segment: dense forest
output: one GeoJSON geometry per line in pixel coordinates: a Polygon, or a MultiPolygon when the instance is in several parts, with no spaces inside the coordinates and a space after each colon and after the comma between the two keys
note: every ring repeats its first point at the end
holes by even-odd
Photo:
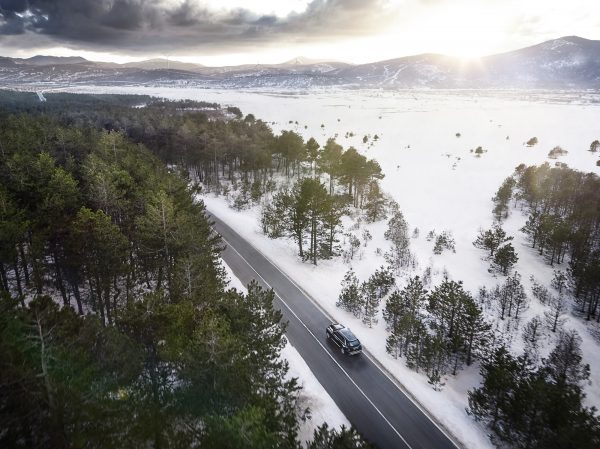
{"type": "MultiPolygon", "coordinates": [[[[246,295],[228,288],[219,258],[221,243],[210,227],[201,202],[194,201],[195,187],[172,164],[206,181],[219,170],[240,169],[257,178],[264,166],[255,157],[274,136],[262,122],[240,118],[239,109],[221,110],[217,105],[193,102],[168,102],[148,97],[48,94],[42,103],[34,93],[0,92],[0,395],[0,446],[5,447],[118,447],[297,448],[299,423],[311,413],[301,407],[297,382],[287,377],[288,365],[280,356],[285,329],[280,312],[273,308],[273,293],[251,284],[246,295]],[[255,143],[255,154],[235,153],[252,147],[245,138],[255,143]]],[[[368,447],[353,429],[330,429],[326,425],[319,428],[308,447],[368,447]]]]}
{"type": "Polygon", "coordinates": [[[552,266],[565,266],[568,277],[577,305],[576,311],[585,319],[600,321],[600,178],[592,173],[585,173],[562,166],[552,167],[547,163],[539,166],[518,166],[513,176],[506,179],[494,199],[496,204],[495,210],[501,211],[500,218],[507,215],[511,201],[527,215],[527,221],[522,231],[527,234],[533,248],[552,266]]]}
{"type": "Polygon", "coordinates": [[[249,114],[244,117],[237,107],[221,109],[214,103],[183,101],[172,102],[145,96],[129,95],[114,101],[107,95],[81,96],[60,93],[46,94],[47,102],[42,102],[32,93],[16,98],[14,93],[3,91],[0,95],[6,110],[15,113],[51,114],[64,126],[84,126],[121,132],[134,142],[142,144],[170,166],[176,166],[191,179],[202,184],[205,191],[213,191],[219,194],[235,193],[234,206],[239,209],[259,203],[265,195],[269,197],[263,215],[263,231],[272,238],[290,236],[297,242],[299,256],[316,264],[318,259],[329,258],[341,254],[339,245],[341,217],[348,212],[348,206],[363,209],[369,222],[385,218],[385,200],[378,183],[383,174],[377,161],[367,158],[352,147],[345,149],[331,137],[322,148],[313,138],[306,141],[295,131],[284,131],[279,135],[274,135],[269,125],[249,114]],[[328,179],[327,187],[320,181],[323,173],[328,179]]]}

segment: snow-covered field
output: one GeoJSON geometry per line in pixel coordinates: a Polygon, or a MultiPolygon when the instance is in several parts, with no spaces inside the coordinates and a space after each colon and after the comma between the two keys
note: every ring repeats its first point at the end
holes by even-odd
{"type": "MultiPolygon", "coordinates": [[[[434,286],[446,271],[453,280],[463,280],[466,289],[475,294],[480,286],[492,287],[505,279],[489,274],[483,251],[471,245],[480,227],[489,228],[493,220],[491,199],[503,180],[520,164],[556,163],[546,156],[553,147],[560,146],[570,152],[558,160],[581,171],[600,173],[598,155],[588,151],[591,141],[600,138],[600,106],[598,94],[500,92],[370,91],[318,91],[306,94],[155,88],[78,88],[78,91],[143,93],[172,98],[189,98],[236,106],[272,124],[273,130],[293,129],[324,144],[326,139],[333,136],[346,148],[351,145],[369,157],[379,160],[385,174],[381,187],[399,203],[411,230],[418,227],[420,236],[411,240],[411,248],[419,263],[416,275],[431,266],[434,286]],[[456,253],[432,254],[433,242],[426,239],[427,232],[451,231],[456,241],[456,253]],[[523,144],[534,135],[540,142],[530,148],[523,144]],[[479,158],[471,151],[479,146],[485,151],[479,158]],[[363,144],[364,135],[369,135],[368,143],[363,144]]],[[[372,329],[335,306],[343,276],[351,264],[360,280],[365,280],[379,266],[385,263],[382,253],[389,247],[383,236],[387,223],[381,222],[352,230],[362,242],[362,230],[368,228],[373,238],[348,265],[340,259],[320,262],[317,267],[298,261],[295,245],[284,240],[270,240],[260,233],[258,207],[240,213],[229,208],[226,199],[208,195],[203,198],[209,210],[228,223],[291,276],[335,319],[350,325],[369,351],[447,428],[469,448],[492,448],[484,429],[466,415],[467,391],[479,383],[478,367],[474,366],[447,380],[442,392],[433,391],[423,376],[406,369],[403,361],[394,359],[385,352],[386,332],[382,318],[372,329]]],[[[531,297],[529,277],[533,276],[548,287],[554,271],[530,247],[520,231],[526,218],[514,209],[503,227],[513,237],[519,260],[516,266],[531,299],[530,307],[523,316],[522,324],[534,316],[543,314],[544,307],[531,297]]],[[[586,323],[569,315],[564,328],[576,329],[583,339],[584,361],[591,365],[591,384],[586,386],[587,404],[600,406],[600,351],[586,323]]],[[[555,344],[554,336],[547,335],[545,352],[555,344]]],[[[520,337],[514,337],[513,348],[518,351],[521,345],[520,337]]]]}

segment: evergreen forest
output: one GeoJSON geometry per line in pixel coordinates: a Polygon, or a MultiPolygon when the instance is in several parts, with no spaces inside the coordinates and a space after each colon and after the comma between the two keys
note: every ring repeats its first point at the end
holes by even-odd
{"type": "MultiPolygon", "coordinates": [[[[192,101],[170,102],[145,96],[46,94],[47,102],[40,102],[36,94],[0,91],[0,446],[6,448],[123,448],[128,447],[299,448],[298,425],[311,414],[299,401],[300,387],[288,374],[288,363],[279,356],[285,340],[281,313],[273,307],[274,294],[252,283],[245,294],[229,288],[219,257],[223,245],[207,220],[202,202],[195,200],[199,187],[189,179],[211,180],[220,172],[239,170],[255,181],[271,169],[264,156],[272,151],[274,138],[267,125],[248,116],[243,120],[237,108],[221,109],[218,105],[192,101]]],[[[317,429],[309,448],[368,447],[354,429],[329,429],[326,424],[317,429]]],[[[293,170],[294,157],[285,155],[285,166],[293,170]]]]}

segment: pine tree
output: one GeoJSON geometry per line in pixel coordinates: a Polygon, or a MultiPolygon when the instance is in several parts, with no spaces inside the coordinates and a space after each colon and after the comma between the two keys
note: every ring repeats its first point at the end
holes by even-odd
{"type": "MultiPolygon", "coordinates": [[[[429,335],[425,323],[419,320],[415,322],[413,329],[412,337],[410,341],[410,344],[405,351],[407,368],[408,367],[418,372],[422,371],[426,367],[425,352],[425,345],[429,337],[429,335]]],[[[390,335],[390,339],[395,336],[390,335]]]]}
{"type": "Polygon", "coordinates": [[[290,165],[293,170],[292,175],[297,172],[297,167],[298,163],[306,158],[306,148],[302,137],[297,132],[284,130],[277,138],[275,144],[275,152],[283,157],[285,162],[285,173],[288,177],[290,174],[290,165]]]}
{"type": "Polygon", "coordinates": [[[549,369],[552,377],[557,383],[566,383],[578,385],[589,378],[590,372],[590,366],[582,364],[581,338],[576,331],[571,330],[560,333],[557,344],[545,362],[546,367],[549,369]]]}
{"type": "MultiPolygon", "coordinates": [[[[442,339],[446,353],[444,358],[451,359],[452,374],[456,374],[465,357],[466,347],[470,355],[478,325],[481,313],[474,304],[472,298],[462,287],[462,283],[444,279],[444,281],[429,294],[427,310],[431,313],[431,327],[437,339],[442,339]],[[470,332],[472,337],[471,343],[466,342],[470,332]],[[474,326],[467,331],[467,324],[474,326]],[[473,320],[470,324],[468,318],[473,320]],[[469,309],[470,317],[467,311],[469,309]]],[[[440,369],[445,365],[440,364],[440,369]]]]}
{"type": "Polygon", "coordinates": [[[553,278],[551,282],[551,286],[558,291],[559,296],[565,293],[568,286],[568,279],[567,275],[563,272],[555,269],[553,278]]]}
{"type": "Polygon", "coordinates": [[[386,351],[396,358],[403,355],[406,340],[405,333],[406,333],[404,320],[405,314],[405,305],[402,297],[399,292],[395,291],[389,297],[386,302],[383,312],[383,316],[386,323],[386,327],[390,334],[386,340],[386,351]]]}
{"type": "Polygon", "coordinates": [[[316,179],[308,178],[300,181],[299,197],[298,201],[303,204],[302,209],[307,212],[310,242],[308,256],[316,266],[320,247],[319,238],[321,235],[320,231],[323,217],[329,204],[327,191],[320,181],[316,179]]]}
{"type": "Polygon", "coordinates": [[[440,255],[445,249],[455,252],[455,242],[451,232],[447,231],[443,231],[443,232],[437,235],[435,239],[435,242],[433,250],[434,254],[440,255]]]}
{"type": "Polygon", "coordinates": [[[395,279],[390,269],[383,266],[380,266],[370,277],[368,282],[370,283],[375,287],[377,296],[380,299],[387,295],[390,290],[393,286],[395,282],[395,279]]]}
{"type": "Polygon", "coordinates": [[[551,296],[548,302],[550,309],[544,312],[544,316],[548,327],[553,333],[557,332],[562,326],[565,320],[563,316],[566,312],[567,306],[565,298],[560,294],[556,296],[551,296]]]}
{"type": "Polygon", "coordinates": [[[351,268],[345,275],[342,283],[342,287],[336,306],[353,313],[358,316],[360,313],[363,306],[363,300],[358,280],[353,270],[351,268]]]}
{"type": "Polygon", "coordinates": [[[360,288],[360,295],[362,299],[363,306],[362,315],[362,322],[370,327],[377,323],[376,315],[377,315],[381,297],[380,297],[377,286],[371,280],[363,282],[360,288]]]}
{"type": "Polygon", "coordinates": [[[71,237],[69,241],[69,252],[75,256],[80,265],[81,278],[85,279],[90,288],[88,303],[92,310],[99,312],[102,321],[113,322],[117,309],[113,294],[115,289],[113,280],[124,273],[124,263],[129,245],[125,237],[107,215],[101,211],[93,212],[89,208],[82,207],[72,224],[71,237]]]}
{"type": "Polygon", "coordinates": [[[404,289],[392,293],[388,299],[384,308],[383,315],[387,328],[390,333],[386,342],[386,350],[396,357],[405,355],[408,352],[411,345],[417,344],[416,340],[419,327],[423,326],[422,310],[424,306],[427,292],[424,288],[420,278],[418,276],[409,279],[408,283],[404,289]]]}
{"type": "Polygon", "coordinates": [[[285,209],[281,207],[283,192],[280,192],[274,196],[273,202],[267,203],[263,205],[261,213],[261,225],[263,233],[270,238],[275,239],[285,235],[285,209]]]}
{"type": "Polygon", "coordinates": [[[390,265],[396,269],[408,266],[411,259],[411,255],[409,247],[410,241],[408,234],[408,225],[401,211],[397,210],[388,222],[388,227],[383,236],[392,243],[392,247],[389,252],[386,253],[386,260],[390,265]]]}
{"type": "Polygon", "coordinates": [[[468,392],[469,413],[478,421],[485,421],[495,433],[505,425],[507,408],[517,386],[520,370],[520,363],[514,359],[508,350],[502,346],[495,350],[490,360],[482,362],[480,372],[483,379],[482,385],[478,388],[468,392]]]}
{"type": "Polygon", "coordinates": [[[310,163],[311,171],[311,175],[315,175],[315,169],[314,165],[319,155],[319,150],[320,146],[316,140],[312,136],[306,143],[306,160],[310,163]]]}
{"type": "Polygon", "coordinates": [[[293,188],[291,195],[291,202],[289,206],[287,217],[289,231],[298,245],[298,253],[300,258],[304,259],[304,242],[306,229],[308,228],[310,221],[308,206],[305,196],[302,195],[302,183],[296,183],[293,188]]]}
{"type": "Polygon", "coordinates": [[[532,243],[532,247],[535,248],[538,243],[540,239],[542,218],[543,218],[541,213],[535,210],[530,213],[530,214],[526,221],[525,226],[520,230],[527,234],[532,243]]]}
{"type": "Polygon", "coordinates": [[[539,300],[541,304],[548,304],[551,298],[551,295],[548,289],[544,286],[540,284],[532,278],[532,293],[535,298],[539,300]]]}
{"type": "Polygon", "coordinates": [[[461,282],[456,282],[446,278],[436,288],[432,290],[428,297],[428,310],[431,314],[433,320],[432,325],[434,329],[451,338],[457,333],[459,327],[458,323],[461,317],[466,300],[469,295],[464,290],[461,282]]]}
{"type": "Polygon", "coordinates": [[[538,316],[535,316],[524,326],[522,334],[522,339],[525,345],[525,352],[532,361],[537,361],[538,357],[540,339],[543,335],[542,319],[538,316]]]}
{"type": "Polygon", "coordinates": [[[464,342],[465,361],[468,367],[472,364],[473,358],[478,358],[484,351],[485,347],[488,342],[488,334],[492,326],[485,321],[481,308],[475,302],[471,296],[466,298],[466,303],[464,309],[464,315],[462,319],[462,329],[461,331],[464,342]]]}
{"type": "Polygon", "coordinates": [[[336,255],[336,247],[335,245],[337,241],[336,237],[341,227],[341,218],[346,212],[345,201],[338,196],[329,196],[324,211],[322,218],[322,231],[325,235],[325,243],[322,245],[321,252],[324,258],[330,258],[336,255]]]}
{"type": "Polygon", "coordinates": [[[496,302],[500,316],[500,319],[504,320],[506,316],[513,317],[517,320],[520,313],[528,306],[528,299],[521,282],[519,273],[516,273],[512,276],[508,276],[505,282],[502,286],[496,286],[491,295],[494,302],[496,302]]]}
{"type": "Polygon", "coordinates": [[[428,378],[428,382],[435,390],[439,390],[444,386],[443,377],[447,373],[448,353],[446,342],[444,336],[439,333],[435,333],[434,335],[425,334],[423,339],[422,356],[423,367],[428,378]]]}
{"type": "Polygon", "coordinates": [[[514,238],[507,236],[505,232],[499,225],[495,225],[493,228],[485,231],[480,229],[479,233],[476,239],[473,243],[474,246],[481,249],[485,249],[490,251],[489,257],[493,257],[496,250],[504,243],[508,242],[514,238]]]}
{"type": "Polygon", "coordinates": [[[345,254],[345,258],[346,262],[354,259],[355,254],[359,251],[361,244],[360,239],[356,235],[351,232],[347,232],[349,233],[344,234],[348,240],[348,249],[345,254]]]}
{"type": "Polygon", "coordinates": [[[513,195],[513,189],[516,184],[516,180],[512,177],[506,178],[494,197],[493,200],[495,204],[494,210],[495,218],[499,221],[503,219],[508,217],[508,209],[509,203],[513,195]]]}
{"type": "Polygon", "coordinates": [[[518,260],[518,257],[511,243],[507,243],[498,249],[495,255],[493,260],[495,265],[499,268],[503,275],[508,275],[509,270],[515,265],[518,260]]]}
{"type": "Polygon", "coordinates": [[[329,138],[319,155],[317,161],[317,165],[320,171],[329,174],[329,194],[334,195],[334,180],[340,176],[343,149],[341,145],[337,144],[333,138],[329,138]]]}
{"type": "Polygon", "coordinates": [[[506,313],[511,299],[506,289],[499,285],[496,285],[489,293],[490,300],[495,307],[497,308],[500,319],[504,321],[506,313]]]}
{"type": "Polygon", "coordinates": [[[313,436],[313,440],[307,443],[307,449],[375,449],[370,444],[363,440],[363,439],[353,426],[349,429],[342,425],[339,430],[335,429],[329,429],[328,424],[324,423],[315,430],[313,436]]]}
{"type": "Polygon", "coordinates": [[[584,395],[580,384],[589,378],[589,366],[581,364],[581,355],[578,336],[574,333],[563,335],[547,360],[543,361],[542,366],[536,369],[527,355],[515,358],[503,347],[496,350],[490,360],[482,363],[481,372],[483,379],[481,387],[469,392],[469,413],[477,419],[486,423],[493,432],[493,440],[523,449],[595,448],[600,442],[600,420],[595,414],[595,409],[589,409],[583,406],[584,395]]]}
{"type": "Polygon", "coordinates": [[[385,200],[379,186],[379,184],[375,179],[369,183],[366,199],[366,203],[364,206],[366,218],[368,223],[372,223],[387,218],[385,207],[385,200]]]}

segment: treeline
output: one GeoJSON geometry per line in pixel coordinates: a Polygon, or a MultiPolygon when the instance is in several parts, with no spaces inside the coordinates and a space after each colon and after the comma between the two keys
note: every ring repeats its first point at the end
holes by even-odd
{"type": "Polygon", "coordinates": [[[352,269],[346,273],[342,282],[342,289],[337,302],[336,306],[353,313],[357,318],[361,318],[363,323],[371,327],[377,323],[377,316],[381,300],[386,296],[395,284],[394,276],[390,270],[382,266],[371,275],[368,280],[359,285],[359,281],[352,269]]]}
{"type": "Polygon", "coordinates": [[[236,119],[237,114],[229,113],[234,119],[226,119],[228,111],[220,108],[218,104],[191,100],[172,101],[141,95],[84,95],[61,93],[45,93],[46,101],[41,103],[36,94],[7,91],[0,91],[0,113],[16,115],[23,113],[52,117],[65,127],[89,128],[123,132],[133,142],[142,144],[167,164],[176,165],[192,174],[201,181],[216,185],[218,173],[227,174],[227,170],[239,170],[246,176],[254,170],[266,169],[265,163],[258,158],[267,148],[271,148],[274,138],[271,130],[265,123],[254,119],[250,114],[245,121],[236,119]]]}
{"type": "MultiPolygon", "coordinates": [[[[89,118],[125,107],[118,101],[98,104],[98,115],[94,115],[94,96],[77,112],[82,119],[76,124],[67,110],[53,113],[50,109],[15,115],[3,112],[0,122],[0,406],[0,446],[9,447],[65,448],[70,447],[116,447],[299,448],[298,425],[308,412],[300,407],[297,382],[287,378],[288,364],[279,357],[284,341],[281,313],[273,308],[273,294],[251,284],[246,295],[225,288],[224,274],[218,258],[221,246],[187,183],[124,132],[108,131],[89,118]]],[[[367,447],[354,430],[319,428],[312,447],[332,447],[342,441],[351,441],[354,447],[367,447]]],[[[152,108],[139,108],[134,114],[148,113],[150,121],[156,117],[152,108]]]]}
{"type": "MultiPolygon", "coordinates": [[[[271,238],[290,237],[298,244],[298,254],[304,260],[309,260],[316,265],[318,259],[329,259],[340,254],[339,235],[342,230],[342,217],[349,213],[349,196],[342,194],[330,194],[323,183],[317,178],[303,178],[295,183],[291,188],[282,187],[267,200],[263,204],[261,212],[261,225],[264,234],[271,238]]],[[[386,213],[384,201],[377,186],[376,188],[377,201],[381,206],[375,216],[367,214],[367,219],[375,219],[384,218],[386,213]]],[[[350,234],[351,243],[353,247],[360,243],[354,236],[350,234]]]]}
{"type": "Polygon", "coordinates": [[[110,324],[121,305],[129,303],[140,287],[133,280],[144,280],[143,287],[149,290],[164,290],[169,301],[176,302],[192,288],[210,292],[209,284],[219,281],[217,258],[219,248],[203,215],[203,207],[195,202],[185,182],[170,172],[145,149],[131,142],[121,133],[61,126],[46,118],[12,116],[2,121],[1,137],[0,197],[2,224],[2,252],[0,260],[0,283],[5,291],[12,291],[8,282],[14,284],[17,295],[23,302],[31,287],[36,296],[57,290],[64,305],[73,304],[81,315],[86,309],[97,313],[110,324]]]}
{"type": "MultiPolygon", "coordinates": [[[[315,219],[311,219],[311,229],[305,229],[302,233],[310,236],[305,243],[314,246],[308,257],[299,249],[300,256],[316,262],[319,258],[328,258],[338,254],[335,243],[338,224],[333,225],[348,205],[362,208],[368,221],[376,221],[385,217],[385,200],[377,182],[384,177],[377,162],[362,155],[354,148],[345,149],[330,138],[322,148],[313,138],[305,142],[298,133],[286,130],[276,137],[267,124],[250,114],[244,117],[238,108],[221,109],[214,103],[186,101],[167,101],[146,96],[131,96],[46,94],[47,102],[40,102],[35,94],[3,91],[1,95],[6,99],[5,111],[26,111],[30,113],[55,116],[62,126],[88,127],[121,132],[131,140],[142,144],[166,163],[185,171],[192,180],[202,183],[204,189],[224,193],[234,192],[234,207],[241,209],[252,203],[258,203],[265,194],[271,195],[278,190],[274,177],[278,175],[291,182],[300,182],[305,176],[320,179],[322,175],[327,177],[329,197],[325,203],[329,207],[319,213],[328,224],[315,229],[315,219]],[[73,104],[68,108],[64,107],[70,100],[73,104]]],[[[278,224],[274,224],[274,231],[265,231],[272,236],[279,236],[278,224]]],[[[299,231],[294,231],[299,247],[302,239],[298,240],[299,231]]],[[[280,194],[292,194],[293,188],[280,194]]]]}
{"type": "Polygon", "coordinates": [[[377,322],[377,316],[382,299],[386,299],[383,309],[383,316],[388,334],[386,341],[387,352],[396,358],[404,358],[408,367],[426,375],[430,384],[436,389],[442,388],[445,377],[449,374],[456,375],[465,364],[469,366],[476,360],[487,355],[486,345],[494,340],[491,325],[486,322],[482,310],[477,301],[463,288],[462,283],[446,279],[428,292],[419,276],[409,278],[405,287],[401,289],[395,288],[395,279],[390,270],[380,266],[367,281],[360,283],[352,269],[347,272],[342,282],[342,287],[336,306],[352,313],[370,327],[377,322]]]}
{"type": "Polygon", "coordinates": [[[367,159],[352,147],[345,151],[334,139],[329,139],[322,150],[317,142],[312,138],[304,144],[302,137],[291,131],[284,131],[275,139],[276,151],[273,156],[278,168],[282,159],[285,173],[289,176],[291,160],[292,170],[301,178],[290,189],[284,186],[263,204],[261,219],[263,232],[271,238],[286,236],[292,237],[298,245],[298,251],[301,258],[310,260],[316,265],[318,259],[328,259],[338,254],[337,236],[341,229],[341,217],[348,213],[349,207],[363,208],[366,220],[371,222],[386,218],[386,202],[379,187],[378,180],[383,178],[380,166],[376,161],[367,159]],[[321,181],[321,173],[327,174],[329,179],[328,189],[321,181]],[[308,177],[300,177],[303,169],[308,172],[308,177]],[[308,240],[308,250],[304,243],[308,240]]]}
{"type": "Polygon", "coordinates": [[[221,109],[218,104],[191,100],[171,101],[147,96],[127,95],[82,95],[62,93],[46,93],[47,102],[40,102],[36,94],[0,91],[1,110],[11,114],[24,112],[37,115],[48,115],[57,119],[62,125],[121,131],[136,143],[141,143],[166,163],[176,165],[207,186],[221,189],[220,180],[233,181],[240,180],[249,192],[254,182],[264,194],[268,179],[275,173],[298,177],[317,171],[329,175],[330,195],[336,184],[342,186],[355,206],[360,206],[368,192],[370,181],[383,177],[378,163],[363,156],[354,148],[344,149],[331,138],[322,149],[314,139],[306,141],[295,131],[284,131],[275,137],[269,125],[249,114],[244,117],[238,108],[232,107],[221,109]]]}
{"type": "Polygon", "coordinates": [[[573,293],[578,304],[577,310],[588,320],[600,320],[600,209],[598,201],[600,197],[600,178],[592,173],[584,173],[565,167],[552,167],[548,163],[538,166],[519,166],[512,177],[506,180],[496,196],[496,207],[506,211],[511,200],[521,205],[528,215],[527,221],[522,230],[527,234],[533,247],[547,260],[550,265],[561,264],[567,260],[569,267],[568,273],[573,286],[573,293]]]}
{"type": "MultiPolygon", "coordinates": [[[[380,267],[365,281],[361,283],[351,268],[345,275],[336,305],[362,319],[363,323],[369,326],[376,324],[381,302],[385,299],[382,313],[389,336],[386,340],[386,350],[395,358],[404,358],[408,367],[426,375],[430,384],[436,389],[440,389],[446,376],[450,374],[456,375],[465,364],[470,365],[479,358],[486,355],[486,345],[494,339],[492,327],[484,318],[480,298],[475,298],[463,288],[462,283],[451,280],[447,277],[430,291],[425,288],[431,281],[430,269],[425,271],[426,280],[418,276],[409,278],[405,288],[396,289],[394,274],[408,268],[415,268],[416,264],[410,248],[410,238],[408,234],[408,225],[397,203],[391,202],[388,209],[392,215],[388,222],[384,237],[390,241],[390,249],[383,255],[389,267],[380,267]]],[[[452,237],[444,231],[441,235],[447,240],[452,237]]]]}
{"type": "Polygon", "coordinates": [[[589,379],[589,366],[582,363],[580,338],[575,332],[564,332],[560,336],[556,346],[542,363],[537,365],[525,354],[515,357],[503,346],[494,349],[481,365],[482,385],[469,392],[469,407],[467,411],[477,420],[485,423],[493,433],[492,440],[500,447],[508,446],[521,449],[555,449],[563,448],[592,449],[600,446],[600,421],[595,408],[585,406],[583,386],[589,379]]]}
{"type": "Polygon", "coordinates": [[[418,276],[409,279],[407,284],[403,289],[394,291],[388,298],[383,313],[389,333],[386,343],[387,351],[395,357],[405,357],[407,366],[418,372],[425,372],[431,385],[435,388],[442,386],[444,376],[448,374],[456,375],[464,364],[469,365],[485,353],[486,344],[491,340],[490,325],[485,321],[481,309],[469,292],[465,291],[461,283],[446,279],[429,292],[424,287],[422,280],[418,276]]]}
{"type": "Polygon", "coordinates": [[[266,203],[262,210],[261,221],[263,232],[271,238],[286,236],[292,237],[298,245],[298,253],[301,258],[310,260],[316,265],[319,258],[331,258],[335,253],[334,244],[341,225],[341,217],[346,211],[346,201],[338,196],[330,195],[319,180],[312,178],[305,178],[294,185],[291,190],[284,188],[275,194],[271,202],[266,203]],[[308,248],[305,246],[308,239],[308,248]]]}

